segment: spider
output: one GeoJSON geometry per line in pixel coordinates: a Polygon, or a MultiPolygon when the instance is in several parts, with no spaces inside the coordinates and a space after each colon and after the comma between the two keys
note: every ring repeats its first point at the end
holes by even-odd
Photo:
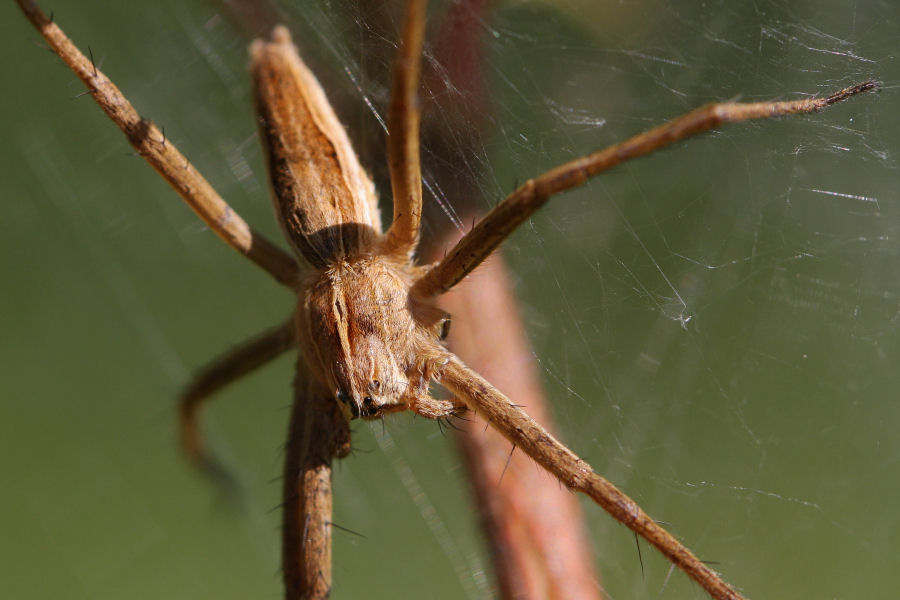
{"type": "Polygon", "coordinates": [[[330,462],[350,452],[349,422],[409,410],[432,420],[456,416],[468,410],[479,415],[570,489],[585,493],[616,519],[649,542],[715,598],[741,599],[738,593],[632,501],[443,346],[451,317],[435,306],[433,298],[451,289],[484,261],[508,236],[552,197],[624,162],[725,123],[816,111],[879,86],[874,80],[860,83],[823,98],[757,103],[720,103],[704,106],[628,140],[559,166],[521,185],[479,222],[438,263],[419,266],[414,257],[419,238],[422,198],[418,137],[419,117],[416,101],[425,22],[425,0],[409,0],[394,70],[388,119],[388,158],[394,203],[391,226],[383,232],[375,191],[315,78],[299,57],[286,28],[277,27],[268,41],[256,41],[251,48],[254,87],[276,214],[293,256],[252,230],[223,200],[153,124],[139,116],[121,93],[32,1],[17,2],[51,47],[88,86],[90,93],[140,153],[222,239],[297,294],[296,310],[286,322],[236,347],[201,371],[180,399],[182,441],[191,459],[212,468],[198,431],[198,411],[211,393],[292,348],[300,350],[285,467],[283,562],[287,598],[326,597],[330,590],[330,462]],[[432,397],[431,384],[439,384],[453,395],[449,400],[432,397]]]}

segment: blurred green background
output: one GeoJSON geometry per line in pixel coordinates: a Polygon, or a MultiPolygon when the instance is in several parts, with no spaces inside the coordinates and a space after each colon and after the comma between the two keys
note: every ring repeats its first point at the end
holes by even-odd
{"type": "MultiPolygon", "coordinates": [[[[832,0],[686,3],[665,0],[633,2],[498,2],[485,25],[492,99],[491,127],[463,169],[480,170],[485,208],[529,176],[711,100],[791,98],[826,93],[873,76],[885,88],[813,116],[733,126],[631,164],[549,204],[506,245],[542,374],[565,440],[752,598],[894,598],[900,586],[900,404],[900,170],[900,6],[894,2],[832,0]]],[[[84,88],[42,45],[11,2],[0,8],[2,151],[0,241],[0,594],[10,598],[278,598],[279,474],[292,375],[288,357],[221,394],[209,414],[207,432],[244,485],[244,503],[237,509],[182,464],[175,447],[173,399],[192,371],[227,347],[287,316],[292,297],[211,235],[137,156],[87,96],[74,99],[84,88]]],[[[249,222],[276,238],[251,111],[245,41],[216,2],[163,0],[145,4],[58,0],[44,6],[146,115],[154,119],[249,222]]],[[[336,532],[334,598],[479,598],[491,595],[488,567],[452,442],[433,424],[399,415],[382,425],[356,425],[356,453],[336,468],[336,522],[365,536],[336,532]]],[[[281,4],[282,15],[315,63],[325,66],[349,127],[376,121],[366,101],[383,113],[385,86],[360,70],[359,32],[367,26],[349,2],[281,4]]],[[[645,547],[642,568],[630,533],[594,507],[585,505],[597,565],[610,598],[702,598],[702,593],[645,547]]]]}

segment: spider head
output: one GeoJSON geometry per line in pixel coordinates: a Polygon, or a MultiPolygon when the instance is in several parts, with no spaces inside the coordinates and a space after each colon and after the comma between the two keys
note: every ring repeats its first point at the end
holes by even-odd
{"type": "Polygon", "coordinates": [[[376,419],[388,413],[406,409],[407,405],[405,399],[410,384],[401,364],[376,335],[361,335],[351,341],[349,352],[337,351],[331,362],[331,369],[324,374],[330,378],[329,385],[346,415],[350,418],[376,419]]]}
{"type": "Polygon", "coordinates": [[[323,385],[333,393],[348,418],[374,419],[389,413],[415,407],[427,398],[430,377],[428,352],[441,332],[446,330],[446,314],[433,307],[416,304],[410,300],[409,289],[412,276],[407,267],[382,258],[365,257],[352,260],[344,259],[316,273],[307,284],[297,311],[299,344],[302,356],[323,385]]]}

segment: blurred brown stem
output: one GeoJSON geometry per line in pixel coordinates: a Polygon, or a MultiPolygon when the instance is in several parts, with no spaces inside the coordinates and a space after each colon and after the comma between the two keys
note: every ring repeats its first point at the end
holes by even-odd
{"type": "MultiPolygon", "coordinates": [[[[478,419],[462,422],[460,434],[456,436],[468,472],[482,528],[489,548],[500,595],[506,599],[599,599],[602,593],[593,568],[585,524],[576,498],[523,453],[516,453],[505,438],[478,419]]],[[[487,126],[491,107],[484,70],[485,44],[483,22],[488,19],[489,0],[467,0],[451,4],[437,30],[432,52],[443,73],[426,72],[425,81],[432,103],[424,108],[424,146],[439,158],[430,163],[444,168],[430,171],[438,185],[450,199],[463,224],[480,221],[478,207],[482,199],[476,173],[450,168],[464,163],[487,126]],[[430,114],[441,118],[427,119],[430,114]]],[[[438,301],[454,318],[448,342],[454,352],[550,431],[554,430],[504,260],[494,253],[466,281],[438,301]]],[[[462,236],[453,229],[441,236],[425,238],[421,252],[426,259],[436,260],[462,236]]]]}
{"type": "MultiPolygon", "coordinates": [[[[506,439],[477,419],[462,422],[462,431],[457,437],[468,472],[479,513],[479,518],[489,546],[500,593],[503,598],[530,599],[550,598],[573,599],[600,599],[601,591],[592,567],[591,553],[580,508],[576,498],[523,453],[514,451],[506,439]]],[[[535,361],[524,331],[505,265],[501,258],[496,255],[486,261],[471,277],[474,281],[442,299],[442,307],[455,315],[449,341],[454,352],[518,404],[523,405],[531,416],[545,427],[553,429],[535,367],[535,361]],[[477,334],[489,330],[489,336],[477,334]]]]}

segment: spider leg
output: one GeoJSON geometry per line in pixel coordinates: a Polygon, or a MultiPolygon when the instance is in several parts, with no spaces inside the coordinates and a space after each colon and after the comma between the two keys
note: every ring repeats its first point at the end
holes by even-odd
{"type": "Polygon", "coordinates": [[[448,420],[453,417],[461,416],[466,410],[466,405],[456,400],[441,400],[432,398],[425,394],[418,398],[414,405],[410,405],[410,410],[423,417],[428,419],[440,421],[446,419],[448,420]]]}
{"type": "Polygon", "coordinates": [[[230,246],[250,259],[284,285],[294,287],[297,280],[298,265],[291,256],[255,231],[225,202],[205,179],[151,121],[142,118],[113,82],[79,51],[63,31],[31,0],[17,0],[24,14],[40,33],[51,48],[87,86],[95,101],[113,122],[121,129],[137,152],[156,170],[210,228],[230,246]]]}
{"type": "Polygon", "coordinates": [[[462,238],[445,257],[426,272],[413,288],[422,298],[441,294],[449,290],[475,268],[509,235],[554,195],[581,185],[590,178],[629,160],[648,154],[658,149],[724,124],[780,116],[815,112],[863,92],[877,89],[880,83],[870,80],[841,90],[827,97],[788,101],[749,103],[714,103],[703,106],[655,128],[581,158],[565,163],[518,187],[462,238]]]}
{"type": "Polygon", "coordinates": [[[384,243],[384,253],[410,257],[418,241],[422,207],[422,193],[419,146],[419,131],[420,117],[416,92],[419,82],[424,31],[425,0],[410,0],[407,4],[406,14],[400,44],[393,68],[393,77],[388,117],[388,155],[393,197],[393,221],[384,243]]]}
{"type": "Polygon", "coordinates": [[[282,567],[287,599],[328,599],[331,589],[332,477],[331,461],[347,455],[350,450],[350,433],[348,423],[334,398],[303,373],[301,368],[295,386],[295,397],[289,429],[284,474],[282,548],[282,567]]]}
{"type": "Polygon", "coordinates": [[[642,510],[634,501],[597,473],[586,463],[544,429],[483,378],[465,365],[454,355],[445,352],[443,365],[436,374],[440,383],[464,401],[470,409],[478,413],[511,442],[556,477],[568,488],[586,494],[612,516],[658,549],[671,561],[702,587],[714,598],[722,600],[740,600],[741,596],[689,550],[642,510]]]}
{"type": "Polygon", "coordinates": [[[286,351],[295,347],[293,328],[293,320],[289,321],[242,342],[201,369],[182,393],[178,402],[179,425],[181,444],[184,452],[190,461],[212,474],[222,473],[221,469],[207,453],[199,428],[199,413],[203,403],[214,393],[267,363],[286,351]]]}

